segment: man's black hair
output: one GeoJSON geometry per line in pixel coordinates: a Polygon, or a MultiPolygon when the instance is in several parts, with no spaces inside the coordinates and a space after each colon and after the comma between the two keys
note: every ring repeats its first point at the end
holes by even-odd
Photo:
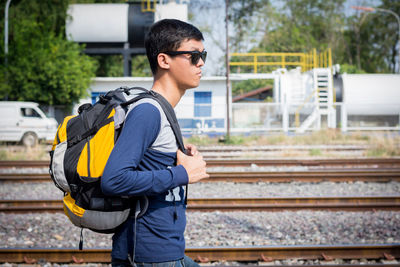
{"type": "Polygon", "coordinates": [[[150,65],[153,75],[156,74],[158,65],[157,57],[159,53],[171,51],[176,51],[180,46],[183,41],[192,39],[200,41],[204,39],[202,33],[194,26],[185,22],[179,20],[173,19],[164,19],[159,21],[152,25],[149,32],[146,37],[145,44],[146,52],[150,65]]]}

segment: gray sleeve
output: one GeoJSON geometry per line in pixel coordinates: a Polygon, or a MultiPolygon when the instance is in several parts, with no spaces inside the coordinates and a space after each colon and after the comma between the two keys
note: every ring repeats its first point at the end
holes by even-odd
{"type": "Polygon", "coordinates": [[[155,100],[150,98],[144,98],[133,104],[130,106],[128,113],[137,106],[143,103],[149,103],[155,106],[160,112],[161,118],[160,127],[160,131],[156,139],[150,148],[158,151],[163,152],[169,153],[176,152],[178,148],[177,144],[176,139],[171,126],[162,108],[159,103],[155,100]]]}

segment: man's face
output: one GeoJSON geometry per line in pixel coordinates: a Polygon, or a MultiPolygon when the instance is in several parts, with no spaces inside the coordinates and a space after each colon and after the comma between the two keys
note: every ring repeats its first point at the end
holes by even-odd
{"type": "MultiPolygon", "coordinates": [[[[204,65],[204,61],[200,58],[198,62],[194,65],[191,60],[192,54],[182,54],[173,56],[172,59],[170,71],[174,78],[177,84],[178,88],[184,90],[197,87],[199,84],[202,73],[201,67],[204,65]]],[[[182,42],[180,46],[176,51],[197,51],[201,52],[205,50],[202,41],[198,41],[193,39],[190,39],[182,42]]]]}

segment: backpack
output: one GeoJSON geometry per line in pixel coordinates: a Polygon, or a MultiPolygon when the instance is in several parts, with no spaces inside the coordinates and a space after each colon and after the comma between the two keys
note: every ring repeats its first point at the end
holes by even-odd
{"type": "Polygon", "coordinates": [[[148,201],[146,197],[107,196],[103,194],[100,184],[102,174],[113,147],[121,132],[129,105],[143,98],[153,98],[159,103],[166,115],[175,135],[179,148],[185,153],[182,137],[175,113],[168,101],[159,94],[139,87],[128,88],[121,87],[100,96],[98,101],[94,105],[88,104],[81,105],[78,110],[78,115],[66,117],[58,128],[50,155],[50,162],[49,171],[52,179],[57,187],[64,192],[63,204],[64,212],[73,224],[82,228],[86,228],[99,233],[112,233],[134,213],[135,219],[141,216],[146,212],[148,201]],[[132,90],[141,92],[127,102],[125,95],[129,95],[132,90]]]}

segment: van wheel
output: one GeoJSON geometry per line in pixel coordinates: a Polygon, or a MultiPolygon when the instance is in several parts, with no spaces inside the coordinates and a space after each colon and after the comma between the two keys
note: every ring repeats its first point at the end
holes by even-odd
{"type": "Polygon", "coordinates": [[[33,147],[37,145],[38,141],[38,139],[35,133],[29,132],[27,133],[25,133],[22,138],[22,144],[27,147],[33,147]]]}

